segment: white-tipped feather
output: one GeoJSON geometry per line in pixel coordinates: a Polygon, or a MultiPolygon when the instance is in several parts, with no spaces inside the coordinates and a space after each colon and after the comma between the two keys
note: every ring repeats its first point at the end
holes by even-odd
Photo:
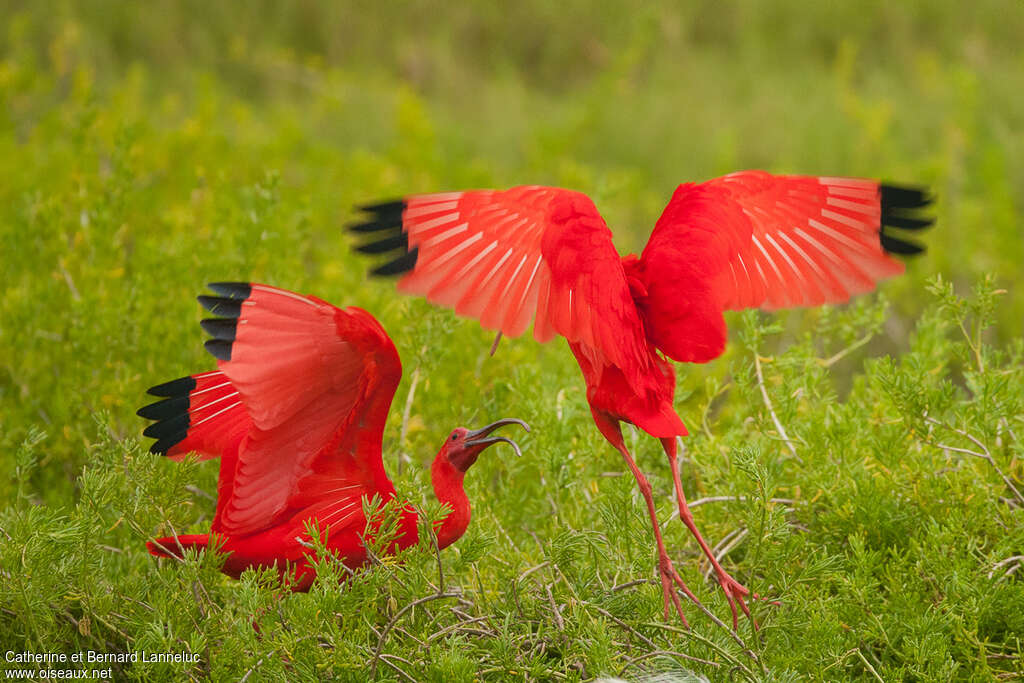
{"type": "MultiPolygon", "coordinates": [[[[190,397],[198,396],[207,392],[227,386],[231,384],[228,380],[220,384],[199,390],[195,390],[189,393],[190,397]]],[[[203,377],[211,375],[217,373],[208,373],[205,375],[197,375],[195,376],[197,379],[203,377]]]]}
{"type": "Polygon", "coordinates": [[[197,427],[210,420],[228,411],[237,406],[241,405],[242,401],[240,400],[234,403],[227,406],[223,408],[215,413],[200,420],[192,424],[191,427],[197,427]]]}

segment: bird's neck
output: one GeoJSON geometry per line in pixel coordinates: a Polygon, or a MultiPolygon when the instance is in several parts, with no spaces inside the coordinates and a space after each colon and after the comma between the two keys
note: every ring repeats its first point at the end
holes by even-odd
{"type": "Polygon", "coordinates": [[[463,487],[463,478],[464,474],[451,465],[445,457],[439,457],[433,464],[431,472],[435,495],[440,502],[450,507],[451,511],[442,521],[435,523],[435,532],[437,536],[439,547],[443,549],[458,540],[465,532],[470,522],[471,510],[468,498],[463,487]]]}

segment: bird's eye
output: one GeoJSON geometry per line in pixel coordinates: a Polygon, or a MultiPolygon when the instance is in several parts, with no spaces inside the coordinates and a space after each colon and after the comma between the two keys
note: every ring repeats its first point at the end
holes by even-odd
{"type": "Polygon", "coordinates": [[[456,441],[458,436],[457,432],[453,432],[450,437],[450,440],[454,442],[455,441],[456,441]]]}

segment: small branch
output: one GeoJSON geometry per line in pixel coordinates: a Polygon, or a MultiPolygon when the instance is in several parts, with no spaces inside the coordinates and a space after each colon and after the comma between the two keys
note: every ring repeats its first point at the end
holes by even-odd
{"type": "Polygon", "coordinates": [[[469,628],[461,625],[458,625],[454,632],[481,637],[487,637],[494,638],[498,637],[494,632],[480,629],[469,628]]]}
{"type": "Polygon", "coordinates": [[[985,370],[982,352],[982,344],[981,335],[983,330],[980,325],[977,325],[977,341],[974,340],[971,335],[965,327],[963,318],[959,318],[957,322],[966,342],[975,355],[978,365],[979,372],[983,374],[985,370]]]}
{"type": "Polygon", "coordinates": [[[416,636],[400,626],[396,626],[394,630],[399,633],[407,637],[416,642],[420,646],[425,648],[429,648],[429,644],[425,642],[416,636]]]}
{"type": "Polygon", "coordinates": [[[922,417],[926,422],[955,433],[969,440],[979,448],[981,452],[945,445],[927,438],[932,444],[941,449],[971,455],[986,460],[995,470],[1020,503],[1024,504],[1024,495],[1016,487],[1008,476],[1002,470],[996,462],[988,448],[978,439],[964,430],[949,425],[929,416],[925,413],[922,417]]]}
{"type": "Polygon", "coordinates": [[[1006,660],[1010,660],[1017,659],[1017,655],[1012,654],[1000,653],[992,653],[990,654],[986,654],[986,658],[1006,660]]]}
{"type": "Polygon", "coordinates": [[[515,582],[517,584],[519,583],[531,574],[550,565],[550,561],[546,561],[542,563],[533,567],[529,568],[520,574],[517,578],[515,582]]]}
{"type": "Polygon", "coordinates": [[[555,563],[554,569],[559,575],[563,583],[568,590],[572,593],[573,597],[579,601],[580,597],[573,585],[568,579],[564,573],[559,566],[555,563]]]}
{"type": "MultiPolygon", "coordinates": [[[[479,623],[491,619],[490,615],[470,618],[449,625],[432,634],[427,637],[427,643],[431,642],[449,632],[463,628],[472,623],[479,623]]],[[[462,613],[456,610],[454,613],[461,618],[462,613]]],[[[492,631],[490,635],[494,635],[492,631]]]]}
{"type": "Polygon", "coordinates": [[[208,616],[206,608],[201,598],[199,590],[199,581],[197,579],[193,581],[192,587],[192,591],[195,603],[203,619],[207,619],[208,616]]]}
{"type": "Polygon", "coordinates": [[[412,676],[402,669],[396,664],[389,660],[394,659],[407,664],[407,665],[414,666],[411,662],[395,655],[383,654],[379,656],[381,661],[382,661],[394,670],[400,674],[407,680],[413,683],[417,683],[417,679],[412,676]]]}
{"type": "Polygon", "coordinates": [[[406,605],[394,616],[381,633],[372,659],[370,665],[370,678],[374,677],[376,672],[377,663],[381,656],[382,650],[388,635],[404,614],[415,607],[422,604],[441,599],[460,597],[462,592],[458,590],[455,590],[443,593],[438,593],[418,599],[406,605]]]}
{"type": "MultiPolygon", "coordinates": [[[[624,622],[603,608],[593,605],[588,605],[609,619],[625,630],[643,641],[646,645],[654,650],[659,648],[652,640],[624,622]]],[[[710,663],[714,666],[720,666],[716,663],[710,663]]]]}
{"type": "Polygon", "coordinates": [[[560,632],[564,632],[565,628],[565,624],[553,596],[550,583],[545,585],[545,587],[549,603],[552,611],[556,626],[560,632]]]}
{"type": "MultiPolygon", "coordinates": [[[[749,533],[749,529],[741,527],[727,535],[716,547],[713,551],[716,561],[720,564],[722,559],[742,542],[749,533]]],[[[714,570],[714,566],[709,563],[708,569],[703,572],[705,580],[709,580],[714,570]]]]}
{"type": "Polygon", "coordinates": [[[194,494],[204,498],[211,501],[216,501],[216,498],[210,494],[196,486],[190,484],[185,486],[186,490],[194,494]]]}
{"type": "Polygon", "coordinates": [[[404,451],[404,447],[408,429],[408,425],[415,392],[419,380],[420,372],[420,368],[418,364],[412,371],[410,387],[403,409],[402,420],[399,443],[401,449],[399,454],[397,470],[397,475],[401,476],[403,461],[408,458],[404,451]]]}
{"type": "Polygon", "coordinates": [[[1024,562],[1024,555],[1015,555],[1004,559],[994,564],[987,576],[991,580],[997,571],[1006,565],[1010,565],[1009,569],[1003,573],[1001,577],[996,581],[1000,581],[1010,577],[1021,567],[1024,562]]]}
{"type": "Polygon", "coordinates": [[[649,579],[638,579],[621,584],[613,586],[610,590],[611,592],[615,592],[633,587],[637,585],[650,583],[652,581],[649,579]]]}
{"type": "Polygon", "coordinates": [[[923,417],[925,421],[958,434],[968,439],[988,455],[989,453],[987,448],[982,442],[972,435],[965,431],[942,422],[931,417],[925,413],[923,417]]]}
{"type": "Polygon", "coordinates": [[[754,359],[757,382],[765,404],[778,431],[783,440],[789,449],[792,455],[799,463],[803,464],[802,460],[797,453],[793,444],[781,423],[774,409],[766,389],[759,355],[755,350],[754,355],[754,359]]]}
{"type": "Polygon", "coordinates": [[[869,333],[857,341],[827,359],[818,359],[818,362],[821,367],[828,368],[852,352],[868,343],[874,337],[874,333],[869,333]]]}
{"type": "Polygon", "coordinates": [[[937,442],[933,442],[936,447],[946,451],[960,453],[969,455],[983,459],[988,460],[990,456],[968,449],[958,447],[950,446],[949,445],[937,442]]]}
{"type": "Polygon", "coordinates": [[[872,665],[867,659],[858,647],[854,652],[861,660],[875,678],[881,683],[885,683],[884,679],[881,677],[872,665]]]}

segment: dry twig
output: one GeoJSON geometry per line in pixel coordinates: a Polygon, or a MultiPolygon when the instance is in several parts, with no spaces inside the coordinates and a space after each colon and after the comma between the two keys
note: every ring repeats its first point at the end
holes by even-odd
{"type": "Polygon", "coordinates": [[[803,464],[802,460],[797,453],[792,441],[785,430],[775,411],[766,389],[759,355],[755,350],[754,355],[754,359],[757,382],[766,407],[782,439],[786,444],[792,455],[799,463],[803,464]]]}
{"type": "Polygon", "coordinates": [[[1011,577],[1024,563],[1024,555],[1014,555],[995,563],[987,576],[991,580],[997,571],[1008,565],[1010,566],[997,580],[998,581],[1011,577]]]}
{"type": "Polygon", "coordinates": [[[988,448],[978,439],[964,430],[952,426],[928,416],[927,412],[922,416],[926,422],[957,434],[969,440],[979,448],[981,452],[969,449],[951,446],[929,439],[934,446],[949,452],[955,452],[974,456],[987,461],[999,475],[1009,489],[1013,492],[1014,496],[1019,503],[1024,504],[1024,495],[1016,487],[1008,476],[1002,470],[996,462],[988,448]]]}
{"type": "MultiPolygon", "coordinates": [[[[749,529],[743,527],[739,527],[725,536],[712,550],[716,560],[720,563],[724,557],[741,543],[749,533],[749,529]]],[[[714,571],[714,566],[708,561],[708,567],[703,573],[705,580],[710,580],[711,576],[714,571]]]]}
{"type": "Polygon", "coordinates": [[[410,457],[404,452],[404,448],[413,401],[420,374],[418,364],[413,370],[411,377],[410,388],[403,408],[402,421],[400,433],[399,444],[402,449],[399,454],[397,469],[397,473],[400,477],[402,473],[403,462],[410,457]]]}

